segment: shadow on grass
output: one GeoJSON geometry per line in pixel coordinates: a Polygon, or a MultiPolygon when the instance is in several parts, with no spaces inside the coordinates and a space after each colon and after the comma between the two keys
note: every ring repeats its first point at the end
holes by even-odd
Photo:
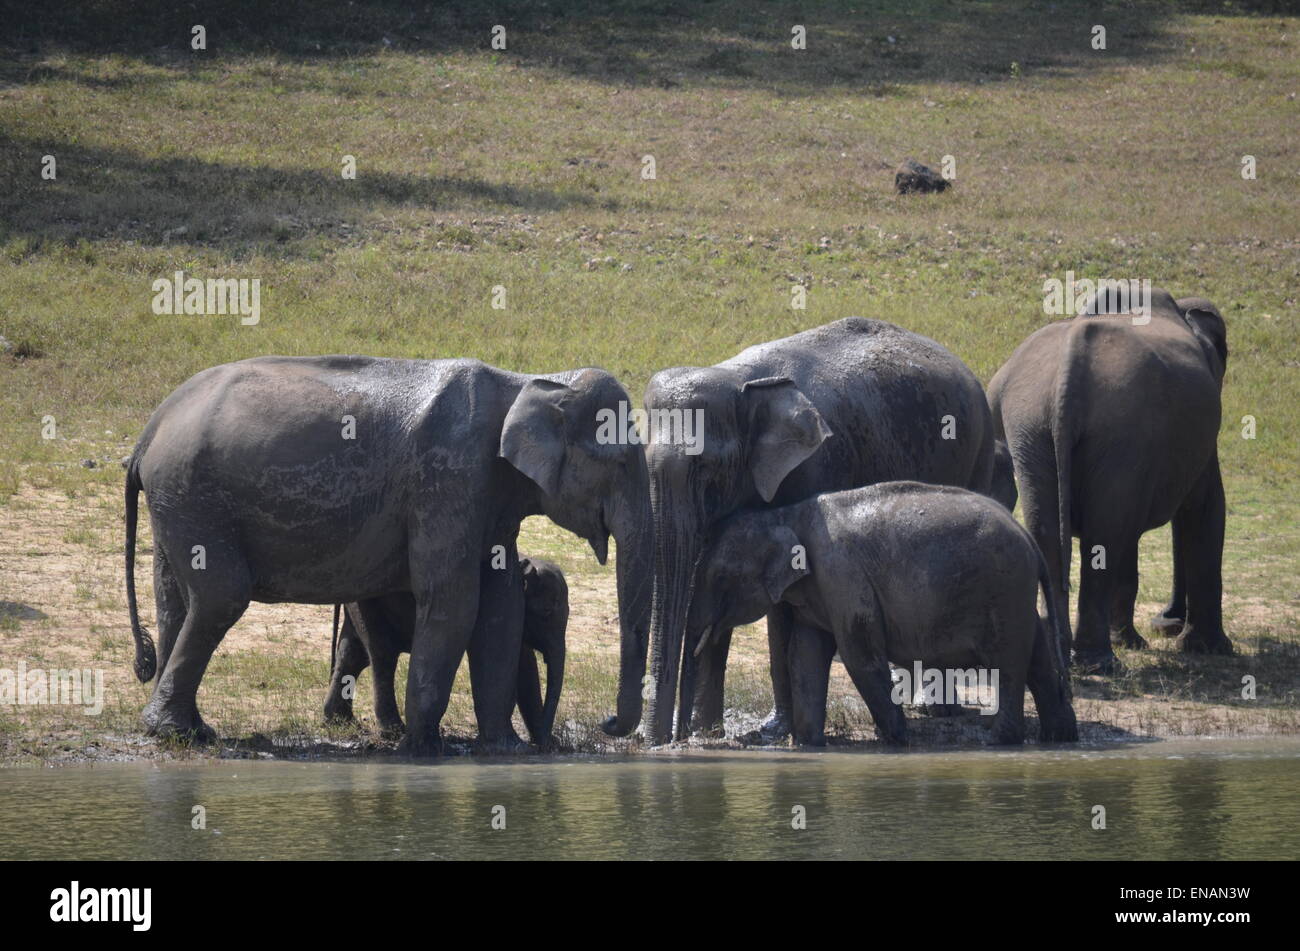
{"type": "Polygon", "coordinates": [[[894,85],[935,81],[975,83],[1017,75],[1063,73],[1094,67],[1099,59],[1137,61],[1181,55],[1162,28],[1171,17],[1184,12],[1242,15],[1294,12],[1292,0],[1145,0],[1101,3],[1078,0],[858,0],[755,1],[745,0],[551,0],[451,0],[436,4],[403,0],[217,0],[207,3],[166,0],[65,0],[36,4],[0,0],[0,22],[5,22],[9,55],[0,59],[0,83],[30,83],[63,76],[94,86],[118,82],[41,66],[32,58],[62,50],[88,55],[122,54],[177,69],[210,60],[252,54],[307,61],[363,56],[390,50],[437,54],[474,50],[498,56],[500,62],[550,69],[600,82],[628,85],[752,85],[798,96],[838,85],[881,92],[894,85]],[[191,51],[191,28],[198,23],[206,28],[207,50],[191,51]],[[1092,26],[1107,26],[1107,50],[1091,48],[1092,26]],[[492,51],[492,27],[506,27],[506,50],[492,51]],[[806,50],[791,48],[793,26],[807,28],[806,50]]]}
{"type": "MultiPolygon", "coordinates": [[[[371,171],[345,181],[334,164],[317,170],[232,165],[187,158],[145,159],[130,150],[80,146],[67,142],[5,141],[0,135],[0,175],[14,181],[20,170],[39,169],[44,155],[56,156],[58,179],[0,193],[0,240],[26,238],[33,250],[44,243],[125,238],[149,247],[176,241],[237,251],[323,234],[346,240],[363,217],[378,207],[409,205],[433,210],[469,199],[486,210],[541,212],[577,205],[615,210],[618,204],[576,187],[562,190],[490,182],[470,177],[405,175],[371,171]]],[[[474,236],[451,229],[446,236],[450,245],[474,241],[474,236]]]]}

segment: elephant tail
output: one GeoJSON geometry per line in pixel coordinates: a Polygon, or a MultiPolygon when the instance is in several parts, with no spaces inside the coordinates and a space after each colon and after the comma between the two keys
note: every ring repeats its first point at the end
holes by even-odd
{"type": "Polygon", "coordinates": [[[1072,547],[1071,496],[1071,473],[1074,436],[1071,415],[1071,386],[1079,372],[1079,364],[1086,345],[1084,338],[1089,328],[1086,322],[1080,321],[1071,327],[1059,370],[1052,408],[1051,431],[1056,467],[1057,508],[1061,585],[1062,593],[1069,597],[1072,547]]]}
{"type": "Polygon", "coordinates": [[[140,624],[135,587],[134,570],[138,516],[138,497],[143,488],[138,469],[139,458],[138,453],[132,456],[128,465],[125,484],[126,535],[125,542],[125,577],[129,614],[135,646],[134,670],[137,677],[142,683],[150,681],[155,675],[157,666],[157,657],[154,644],[149,634],[140,624]]]}

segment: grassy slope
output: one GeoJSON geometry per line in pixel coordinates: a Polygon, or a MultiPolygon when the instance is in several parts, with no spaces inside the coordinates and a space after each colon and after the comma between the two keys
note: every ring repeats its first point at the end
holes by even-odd
{"type": "MultiPolygon", "coordinates": [[[[1228,624],[1249,658],[1209,667],[1159,654],[1131,658],[1136,673],[1115,690],[1219,697],[1248,671],[1270,682],[1271,703],[1296,704],[1299,530],[1293,484],[1300,462],[1296,415],[1297,174],[1294,165],[1300,20],[1223,8],[1191,14],[1172,4],[1093,6],[997,3],[885,4],[882,12],[850,15],[841,4],[673,4],[569,5],[570,16],[455,5],[424,15],[402,5],[312,4],[310,17],[260,12],[258,4],[219,4],[207,15],[210,51],[187,50],[189,13],[131,17],[103,2],[87,4],[65,30],[18,17],[0,65],[0,332],[28,359],[0,356],[0,490],[6,527],[21,529],[62,498],[84,514],[59,542],[94,562],[106,642],[127,637],[114,569],[120,526],[117,465],[157,401],[199,368],[256,354],[344,352],[429,356],[469,355],[524,371],[597,364],[616,372],[635,394],[658,367],[720,360],[746,345],[854,313],[889,319],[941,340],[987,380],[1023,336],[1042,323],[1041,284],[1046,276],[1150,277],[1178,295],[1205,294],[1226,314],[1231,350],[1220,450],[1229,494],[1228,624]],[[261,278],[262,324],[243,328],[235,318],[153,316],[151,282],[180,268],[193,275],[261,278]],[[907,155],[934,163],[954,155],[957,186],[945,196],[902,198],[891,193],[892,167],[907,155]],[[487,49],[487,30],[498,21],[510,29],[507,51],[487,49]],[[1108,26],[1108,50],[1093,51],[1086,40],[1094,22],[1108,26]],[[809,50],[789,49],[791,24],[808,25],[809,50]],[[790,309],[793,282],[810,287],[806,311],[790,309]],[[57,181],[38,178],[42,155],[57,157],[57,181]],[[1258,180],[1240,178],[1241,155],[1257,157],[1258,180]],[[1256,416],[1259,438],[1242,440],[1238,419],[1256,416]],[[357,156],[357,180],[339,176],[342,155],[357,156]],[[490,309],[492,286],[507,287],[507,310],[490,309]],[[40,439],[43,416],[56,417],[58,439],[40,439]],[[640,178],[644,154],[655,155],[657,180],[640,178]],[[1268,676],[1250,665],[1268,650],[1268,676]]],[[[1167,537],[1154,532],[1144,549],[1142,601],[1150,607],[1168,590],[1167,537]]],[[[609,581],[572,541],[538,528],[530,543],[554,550],[597,591],[609,581]]],[[[731,679],[732,700],[744,710],[765,704],[760,661],[731,679]]],[[[601,654],[589,674],[583,713],[609,702],[609,659],[601,654]]],[[[67,618],[23,622],[7,616],[4,630],[48,632],[23,643],[35,654],[67,618]]],[[[11,569],[0,573],[0,600],[39,604],[11,569]]],[[[610,609],[593,593],[584,623],[594,631],[610,609]]],[[[311,654],[304,682],[316,682],[323,659],[311,654]]]]}

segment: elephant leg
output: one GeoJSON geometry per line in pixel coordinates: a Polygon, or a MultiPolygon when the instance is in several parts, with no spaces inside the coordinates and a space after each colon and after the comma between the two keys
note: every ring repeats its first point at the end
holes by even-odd
{"type": "Polygon", "coordinates": [[[789,735],[792,723],[792,702],[789,669],[788,650],[793,621],[790,607],[778,603],[767,614],[767,628],[769,647],[769,663],[774,699],[773,709],[758,730],[763,743],[775,743],[789,735]]]}
{"type": "Polygon", "coordinates": [[[156,547],[153,566],[157,633],[157,674],[160,678],[165,669],[187,615],[183,591],[161,548],[156,547]]]}
{"type": "Polygon", "coordinates": [[[1158,635],[1168,637],[1175,637],[1181,632],[1186,620],[1186,570],[1182,549],[1180,520],[1176,514],[1171,525],[1173,556],[1173,589],[1169,602],[1161,612],[1152,619],[1152,631],[1158,635]]]}
{"type": "Polygon", "coordinates": [[[1187,599],[1187,620],[1176,642],[1180,650],[1196,653],[1231,654],[1234,648],[1222,628],[1222,584],[1221,569],[1226,509],[1217,453],[1211,460],[1193,492],[1177,514],[1180,525],[1180,541],[1186,573],[1187,599]]]}
{"type": "Polygon", "coordinates": [[[1063,563],[1059,535],[1059,518],[1057,504],[1057,492],[1054,473],[1044,473],[1052,476],[1049,484],[1040,485],[1044,480],[1027,477],[1023,480],[1020,498],[1025,525],[1041,551],[1047,568],[1052,595],[1061,624],[1063,641],[1058,641],[1053,634],[1053,639],[1063,665],[1068,665],[1072,638],[1070,623],[1068,583],[1069,579],[1069,564],[1063,563]]]}
{"type": "Polygon", "coordinates": [[[348,615],[362,637],[372,670],[375,715],[383,734],[390,736],[400,735],[404,730],[395,695],[395,676],[401,645],[405,643],[404,633],[396,628],[393,621],[385,612],[379,599],[371,599],[348,606],[348,615]]]}
{"type": "Polygon", "coordinates": [[[888,662],[882,657],[875,656],[857,645],[851,646],[841,641],[840,648],[841,658],[852,680],[866,704],[872,716],[878,738],[887,745],[899,746],[907,743],[906,718],[900,704],[893,702],[893,685],[888,662]]]}
{"type": "Polygon", "coordinates": [[[1073,742],[1078,740],[1077,720],[1069,697],[1068,682],[1068,668],[1060,667],[1057,659],[1053,655],[1052,636],[1043,620],[1034,617],[1037,628],[1027,676],[1027,685],[1033,697],[1040,722],[1040,742],[1073,742]]]}
{"type": "Polygon", "coordinates": [[[474,630],[479,601],[479,562],[462,555],[458,564],[447,570],[437,585],[420,584],[430,566],[445,563],[455,551],[468,552],[477,550],[476,546],[463,544],[442,546],[435,552],[412,552],[412,579],[416,605],[406,697],[407,733],[398,752],[413,756],[432,756],[441,753],[440,723],[449,702],[457,671],[469,645],[474,630]]]}
{"type": "Polygon", "coordinates": [[[325,719],[345,722],[354,720],[353,700],[359,675],[370,663],[369,655],[345,606],[342,615],[330,684],[324,708],[325,719]]]}
{"type": "Polygon", "coordinates": [[[1076,664],[1085,671],[1112,674],[1118,669],[1118,661],[1112,650],[1109,637],[1111,606],[1115,585],[1111,568],[1094,567],[1093,549],[1101,543],[1108,561],[1119,551],[1121,546],[1103,543],[1098,538],[1085,536],[1081,543],[1081,578],[1074,649],[1076,664]]]}
{"type": "Polygon", "coordinates": [[[202,589],[190,583],[186,615],[164,670],[157,678],[154,691],[142,714],[142,720],[149,735],[184,736],[203,743],[215,739],[215,732],[203,722],[197,707],[197,691],[213,653],[228,630],[244,613],[251,598],[251,584],[247,568],[238,553],[221,551],[212,546],[207,551],[207,570],[194,572],[202,577],[202,589]]]}
{"type": "Polygon", "coordinates": [[[550,737],[546,735],[542,725],[543,705],[541,695],[541,682],[536,653],[525,644],[520,651],[516,685],[517,705],[532,742],[541,748],[545,748],[549,743],[550,737]]]}
{"type": "Polygon", "coordinates": [[[493,568],[490,562],[483,563],[480,576],[479,610],[468,650],[472,691],[479,730],[478,745],[482,750],[509,752],[518,750],[526,746],[515,731],[512,720],[516,699],[524,620],[523,581],[516,554],[512,545],[503,568],[493,568]]]}
{"type": "Polygon", "coordinates": [[[1133,619],[1139,580],[1138,565],[1138,539],[1134,538],[1110,553],[1111,557],[1109,568],[1112,574],[1110,618],[1110,635],[1112,643],[1130,649],[1145,649],[1149,645],[1136,630],[1133,619]]]}
{"type": "Polygon", "coordinates": [[[793,739],[796,746],[825,746],[824,728],[830,667],[836,650],[835,640],[831,634],[816,627],[797,623],[792,626],[788,652],[793,722],[793,739]]]}
{"type": "Polygon", "coordinates": [[[1003,668],[999,670],[998,688],[998,698],[999,706],[993,720],[991,741],[992,745],[1022,745],[1025,737],[1024,710],[1025,674],[1020,671],[1003,668]]]}
{"type": "Polygon", "coordinates": [[[697,682],[692,723],[692,730],[706,735],[723,736],[725,674],[732,635],[732,628],[716,630],[708,645],[698,658],[697,682]]]}

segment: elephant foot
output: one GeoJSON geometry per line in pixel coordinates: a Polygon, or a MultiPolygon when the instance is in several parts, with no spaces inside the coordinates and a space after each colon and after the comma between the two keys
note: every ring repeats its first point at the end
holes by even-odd
{"type": "Polygon", "coordinates": [[[1176,646],[1181,652],[1190,653],[1227,656],[1234,654],[1234,649],[1228,637],[1220,631],[1206,635],[1202,635],[1194,628],[1186,625],[1175,641],[1176,646]]]}
{"type": "Polygon", "coordinates": [[[380,720],[380,737],[387,740],[399,739],[405,735],[406,731],[405,726],[400,718],[394,721],[380,720]]]}
{"type": "Polygon", "coordinates": [[[324,709],[324,718],[327,723],[338,724],[350,724],[356,722],[351,702],[346,700],[330,698],[326,703],[324,709]]]}
{"type": "Polygon", "coordinates": [[[1165,637],[1176,637],[1181,633],[1185,625],[1185,618],[1172,615],[1166,611],[1153,617],[1151,624],[1152,632],[1158,636],[1165,637]]]}
{"type": "Polygon", "coordinates": [[[758,741],[767,745],[775,744],[790,735],[791,731],[790,717],[785,712],[774,708],[766,719],[759,727],[757,731],[758,741]]]}
{"type": "Polygon", "coordinates": [[[808,750],[812,751],[824,749],[826,745],[826,740],[824,735],[816,737],[791,738],[791,744],[794,748],[808,750]]]}
{"type": "Polygon", "coordinates": [[[1104,648],[1084,649],[1075,649],[1073,659],[1073,664],[1080,674],[1100,674],[1106,676],[1112,676],[1121,672],[1123,668],[1113,651],[1108,646],[1104,648]]]}
{"type": "Polygon", "coordinates": [[[216,731],[206,724],[195,709],[185,712],[173,711],[151,703],[145,708],[141,718],[147,735],[188,742],[198,745],[212,744],[217,738],[216,731]]]}
{"type": "Polygon", "coordinates": [[[615,714],[605,719],[601,724],[601,729],[606,735],[616,738],[622,738],[630,735],[635,728],[637,724],[633,723],[629,728],[620,723],[619,719],[615,714]]]}
{"type": "Polygon", "coordinates": [[[1122,629],[1111,631],[1111,643],[1132,650],[1143,650],[1149,647],[1148,642],[1138,633],[1131,624],[1122,629]]]}
{"type": "Polygon", "coordinates": [[[529,751],[529,745],[516,734],[512,732],[510,734],[493,738],[480,738],[475,742],[474,751],[476,755],[518,755],[529,751]]]}
{"type": "Polygon", "coordinates": [[[401,756],[417,759],[442,757],[444,751],[442,739],[440,735],[418,737],[408,732],[397,746],[396,753],[401,756]]]}

